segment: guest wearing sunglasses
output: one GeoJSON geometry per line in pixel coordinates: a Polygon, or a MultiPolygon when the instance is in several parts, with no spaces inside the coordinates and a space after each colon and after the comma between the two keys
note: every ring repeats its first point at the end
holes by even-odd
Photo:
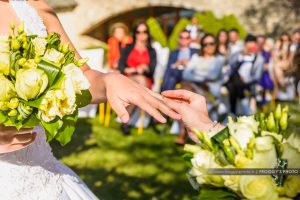
{"type": "MultiPolygon", "coordinates": [[[[134,27],[133,34],[134,32],[133,39],[133,43],[126,46],[124,50],[122,51],[120,60],[119,61],[118,67],[121,73],[125,75],[134,81],[146,87],[151,88],[153,81],[153,76],[157,62],[155,50],[151,46],[151,41],[150,37],[149,30],[145,22],[140,22],[134,27]]],[[[129,128],[126,124],[121,127],[125,134],[129,134],[129,128]]],[[[129,107],[127,112],[131,113],[135,107],[129,107]]]]}
{"type": "MultiPolygon", "coordinates": [[[[217,49],[216,40],[214,36],[210,34],[206,34],[201,41],[201,48],[199,54],[194,54],[191,59],[187,66],[183,72],[183,80],[184,80],[181,84],[181,88],[184,89],[196,92],[202,92],[208,90],[208,92],[212,98],[217,99],[220,97],[220,91],[222,84],[223,80],[222,73],[222,69],[225,64],[225,60],[223,56],[217,54],[217,49]]],[[[185,142],[186,131],[182,123],[181,128],[179,136],[176,142],[178,144],[184,144],[185,142]]]]}
{"type": "Polygon", "coordinates": [[[183,73],[183,79],[192,83],[203,83],[207,86],[209,91],[213,96],[218,98],[220,95],[220,88],[222,84],[222,69],[225,64],[225,60],[223,56],[217,54],[217,48],[216,40],[214,36],[210,34],[206,34],[201,41],[201,48],[199,54],[193,55],[191,59],[183,73]]]}
{"type": "Polygon", "coordinates": [[[179,48],[171,52],[168,63],[166,72],[165,73],[161,90],[163,91],[168,90],[174,89],[177,83],[181,82],[182,80],[182,73],[192,56],[193,55],[198,52],[198,49],[192,48],[190,48],[191,39],[189,30],[182,30],[179,36],[178,42],[179,48]]]}

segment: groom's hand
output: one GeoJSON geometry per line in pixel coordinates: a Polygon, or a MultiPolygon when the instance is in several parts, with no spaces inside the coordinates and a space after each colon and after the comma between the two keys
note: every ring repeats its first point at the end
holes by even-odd
{"type": "Polygon", "coordinates": [[[109,102],[116,113],[121,118],[123,122],[127,123],[129,120],[129,114],[125,108],[129,105],[135,105],[146,111],[147,113],[151,115],[157,120],[162,123],[166,123],[166,120],[159,111],[160,111],[172,118],[177,120],[181,120],[181,116],[165,104],[160,95],[155,93],[148,89],[136,83],[120,74],[112,73],[105,75],[104,81],[106,88],[106,97],[109,102]]]}
{"type": "MultiPolygon", "coordinates": [[[[165,91],[161,94],[165,97],[164,100],[167,105],[175,111],[181,115],[183,122],[188,130],[189,135],[193,140],[197,142],[198,140],[191,130],[196,129],[200,131],[207,131],[213,128],[214,122],[209,118],[206,101],[204,97],[195,93],[185,90],[171,90],[169,91],[165,91]]],[[[216,131],[223,128],[223,126],[219,124],[215,127],[216,131]]]]}

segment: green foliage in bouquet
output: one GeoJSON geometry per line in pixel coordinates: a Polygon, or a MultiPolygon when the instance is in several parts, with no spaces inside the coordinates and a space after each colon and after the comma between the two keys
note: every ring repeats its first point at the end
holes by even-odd
{"type": "Polygon", "coordinates": [[[150,33],[154,40],[158,42],[163,46],[161,47],[166,47],[167,45],[167,38],[162,29],[160,25],[156,19],[152,17],[150,17],[146,22],[149,28],[150,33]]]}
{"type": "Polygon", "coordinates": [[[12,126],[18,129],[25,128],[32,128],[38,125],[42,125],[45,129],[48,141],[56,139],[63,145],[69,142],[74,131],[74,126],[77,120],[77,109],[86,105],[91,101],[91,95],[88,90],[90,84],[79,67],[86,63],[87,59],[75,59],[75,52],[69,48],[69,44],[61,44],[60,36],[56,33],[52,33],[45,37],[41,37],[34,35],[25,35],[23,22],[16,31],[13,23],[11,26],[11,34],[0,38],[0,82],[1,86],[0,91],[0,124],[7,126],[12,126]]]}
{"type": "Polygon", "coordinates": [[[188,153],[184,156],[189,162],[191,169],[188,174],[190,181],[195,189],[199,189],[200,194],[197,198],[202,199],[216,199],[216,194],[219,199],[256,199],[275,200],[282,197],[289,198],[295,198],[300,192],[300,177],[295,175],[274,174],[270,175],[261,175],[219,174],[215,174],[214,169],[228,170],[245,169],[271,169],[282,170],[300,168],[300,135],[295,128],[290,127],[288,123],[289,114],[287,106],[282,109],[279,104],[275,111],[270,113],[260,113],[255,116],[246,116],[238,117],[236,121],[229,117],[228,126],[219,132],[204,132],[194,131],[200,143],[196,145],[186,145],[185,149],[188,153]]]}

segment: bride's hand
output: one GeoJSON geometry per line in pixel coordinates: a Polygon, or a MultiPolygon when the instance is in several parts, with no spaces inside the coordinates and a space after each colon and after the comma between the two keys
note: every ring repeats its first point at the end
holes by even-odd
{"type": "Polygon", "coordinates": [[[32,130],[34,129],[22,129],[18,131],[15,127],[7,127],[0,125],[0,153],[5,153],[15,151],[23,148],[27,146],[33,142],[36,136],[36,133],[32,130]]]}
{"type": "Polygon", "coordinates": [[[120,74],[112,73],[105,75],[104,80],[106,88],[106,97],[109,102],[114,110],[122,120],[123,122],[127,123],[129,120],[129,115],[126,109],[127,106],[131,104],[139,107],[143,110],[145,110],[148,114],[152,115],[155,119],[162,123],[166,123],[166,119],[161,115],[160,111],[174,119],[180,120],[181,116],[175,112],[164,103],[161,95],[157,94],[146,88],[136,83],[120,74]]]}
{"type": "MultiPolygon", "coordinates": [[[[183,122],[188,130],[189,135],[194,141],[198,141],[198,140],[191,130],[194,129],[201,131],[207,131],[213,129],[214,122],[209,118],[206,101],[204,97],[195,93],[185,90],[172,90],[168,91],[165,91],[161,94],[165,97],[164,100],[167,105],[181,115],[183,122]]],[[[221,130],[223,126],[219,124],[214,127],[214,131],[221,130]]]]}

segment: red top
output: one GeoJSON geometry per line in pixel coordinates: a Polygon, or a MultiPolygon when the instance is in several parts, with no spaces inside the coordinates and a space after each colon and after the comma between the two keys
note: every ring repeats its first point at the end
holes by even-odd
{"type": "Polygon", "coordinates": [[[136,68],[140,65],[144,64],[148,66],[149,66],[150,62],[150,58],[148,50],[146,48],[144,51],[140,52],[135,48],[133,48],[133,49],[130,53],[127,60],[127,65],[128,67],[132,67],[136,68]]]}
{"type": "MultiPolygon", "coordinates": [[[[140,65],[144,65],[142,64],[149,66],[150,62],[150,58],[148,50],[146,48],[145,50],[141,52],[139,51],[135,48],[133,48],[133,49],[130,53],[127,60],[127,66],[130,67],[136,68],[140,65]]],[[[152,86],[152,80],[149,78],[145,77],[149,88],[153,87],[152,86]]]]}

